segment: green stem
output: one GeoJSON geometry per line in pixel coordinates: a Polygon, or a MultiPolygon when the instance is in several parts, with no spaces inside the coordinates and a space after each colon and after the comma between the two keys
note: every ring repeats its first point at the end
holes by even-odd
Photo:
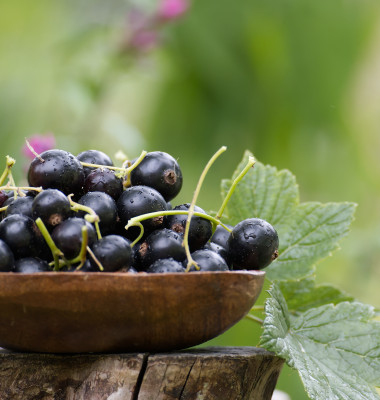
{"type": "Polygon", "coordinates": [[[15,163],[17,161],[11,157],[7,155],[6,158],[6,166],[0,178],[0,186],[2,186],[7,178],[9,174],[11,169],[15,163]]]}
{"type": "Polygon", "coordinates": [[[100,271],[104,271],[104,268],[100,262],[92,251],[89,246],[87,246],[87,250],[90,255],[93,259],[95,263],[96,263],[100,270],[100,271]]]}
{"type": "Polygon", "coordinates": [[[250,314],[248,314],[247,313],[246,318],[251,320],[252,321],[259,323],[261,325],[263,325],[264,321],[261,319],[250,314]]]}
{"type": "Polygon", "coordinates": [[[99,217],[92,208],[89,207],[75,202],[72,199],[73,194],[71,194],[67,196],[70,202],[71,208],[71,210],[76,212],[79,211],[83,211],[87,213],[84,218],[87,221],[94,224],[95,226],[96,231],[98,239],[99,240],[102,238],[99,225],[99,221],[100,221],[99,217]]]}
{"type": "Polygon", "coordinates": [[[97,164],[88,163],[84,162],[81,162],[82,166],[88,167],[99,168],[105,168],[111,170],[125,172],[126,169],[121,167],[109,166],[97,164]]]}
{"type": "Polygon", "coordinates": [[[220,219],[222,216],[226,206],[236,188],[236,187],[249,170],[255,163],[255,159],[251,156],[249,156],[248,162],[246,166],[234,180],[216,216],[216,219],[220,219]]]}
{"type": "Polygon", "coordinates": [[[41,187],[34,187],[22,186],[24,187],[12,186],[7,185],[5,186],[0,186],[0,190],[22,190],[35,191],[40,192],[44,189],[41,187]]]}
{"type": "MultiPolygon", "coordinates": [[[[82,240],[80,252],[77,258],[80,263],[76,269],[76,270],[80,270],[82,267],[86,259],[88,242],[88,229],[86,225],[84,225],[81,230],[82,234],[82,240]]],[[[75,263],[73,262],[69,261],[71,262],[69,263],[75,263]]]]}
{"type": "Polygon", "coordinates": [[[132,247],[130,248],[133,248],[135,244],[139,242],[139,241],[142,237],[144,233],[144,228],[142,224],[140,223],[142,222],[137,221],[134,226],[136,226],[140,227],[140,233],[138,237],[132,242],[130,246],[132,247]]]}
{"type": "Polygon", "coordinates": [[[261,311],[265,310],[265,306],[263,305],[256,305],[258,306],[253,306],[251,309],[251,311],[261,311]]]}
{"type": "Polygon", "coordinates": [[[192,259],[189,246],[188,241],[189,232],[191,219],[194,214],[195,203],[196,203],[200,190],[206,175],[212,165],[215,161],[223,152],[227,150],[226,146],[222,146],[211,158],[208,162],[203,170],[199,179],[194,193],[193,198],[188,211],[189,211],[186,223],[184,235],[184,245],[187,257],[188,263],[187,262],[186,272],[188,272],[193,264],[198,271],[199,267],[193,259],[192,259]]]}
{"type": "Polygon", "coordinates": [[[60,270],[59,257],[63,255],[62,251],[56,246],[51,236],[41,218],[37,218],[35,222],[40,231],[49,247],[52,253],[54,260],[54,270],[56,271],[60,270]]]}
{"type": "Polygon", "coordinates": [[[137,167],[145,157],[147,153],[145,150],[143,151],[142,151],[140,155],[133,164],[126,168],[125,167],[125,172],[123,175],[124,180],[123,185],[123,187],[129,187],[131,184],[130,175],[131,171],[137,167]],[[126,180],[125,178],[126,176],[126,180]]]}
{"type": "MultiPolygon", "coordinates": [[[[161,211],[143,214],[136,217],[131,218],[128,223],[125,227],[126,230],[133,226],[139,226],[138,223],[145,220],[162,216],[173,215],[188,215],[190,210],[169,210],[167,211],[161,211]]],[[[209,220],[217,225],[221,225],[225,229],[230,232],[232,230],[215,218],[207,214],[198,212],[193,212],[193,215],[201,217],[205,219],[209,220]]]]}

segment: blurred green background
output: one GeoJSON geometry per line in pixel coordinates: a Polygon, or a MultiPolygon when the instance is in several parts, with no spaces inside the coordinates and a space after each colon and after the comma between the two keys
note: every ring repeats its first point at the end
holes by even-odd
{"type": "MultiPolygon", "coordinates": [[[[179,160],[184,176],[184,189],[174,204],[190,200],[199,175],[210,156],[222,145],[229,147],[207,178],[198,204],[207,210],[216,209],[220,206],[219,184],[221,179],[230,177],[245,149],[250,149],[260,161],[290,170],[297,176],[302,201],[353,201],[359,204],[351,234],[342,243],[342,250],[319,265],[317,279],[321,282],[332,282],[359,299],[379,307],[380,249],[380,3],[374,0],[334,0],[322,2],[307,0],[192,1],[186,14],[176,19],[141,23],[141,16],[155,15],[159,1],[89,1],[19,0],[0,3],[0,125],[1,155],[9,154],[17,159],[16,177],[22,182],[28,160],[23,159],[21,150],[25,138],[37,133],[54,132],[58,146],[75,154],[87,148],[100,149],[112,155],[120,149],[131,157],[138,155],[142,149],[167,151],[179,160]],[[154,39],[147,45],[135,45],[132,41],[135,30],[147,30],[154,39]]],[[[243,321],[210,344],[216,345],[257,345],[260,332],[251,321],[243,321]]],[[[291,394],[292,399],[307,399],[295,373],[284,368],[278,387],[291,394]]]]}

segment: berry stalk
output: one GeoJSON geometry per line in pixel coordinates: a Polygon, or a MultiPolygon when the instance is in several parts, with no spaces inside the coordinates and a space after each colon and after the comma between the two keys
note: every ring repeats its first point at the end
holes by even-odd
{"type": "Polygon", "coordinates": [[[191,219],[194,213],[194,208],[202,185],[206,175],[212,165],[215,161],[223,152],[227,150],[227,146],[222,146],[211,158],[206,165],[202,172],[196,187],[191,204],[190,204],[188,216],[186,223],[184,235],[184,244],[187,256],[188,262],[186,269],[186,272],[188,272],[193,264],[198,271],[200,269],[196,262],[192,259],[188,242],[189,232],[191,219]]]}
{"type": "Polygon", "coordinates": [[[60,268],[59,257],[63,255],[62,251],[56,246],[51,236],[41,218],[37,218],[35,222],[45,240],[49,247],[52,253],[54,261],[54,270],[58,272],[60,268]]]}
{"type": "Polygon", "coordinates": [[[249,158],[247,164],[237,177],[234,180],[216,216],[216,219],[220,219],[222,216],[226,206],[236,188],[238,184],[243,178],[249,170],[252,166],[253,167],[256,162],[254,158],[255,157],[249,156],[249,158]]]}

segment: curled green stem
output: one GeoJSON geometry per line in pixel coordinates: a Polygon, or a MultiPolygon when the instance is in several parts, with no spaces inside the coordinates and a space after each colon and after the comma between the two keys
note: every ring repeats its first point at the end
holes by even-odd
{"type": "Polygon", "coordinates": [[[82,267],[86,259],[87,254],[88,238],[88,229],[86,225],[83,225],[81,229],[82,237],[81,248],[79,253],[78,256],[71,260],[69,260],[69,263],[72,264],[79,262],[79,264],[76,270],[80,270],[82,267]]]}
{"type": "MultiPolygon", "coordinates": [[[[173,215],[177,215],[181,214],[188,215],[190,210],[170,210],[168,211],[161,211],[150,213],[140,215],[136,217],[131,218],[128,223],[125,227],[126,230],[131,227],[136,226],[140,227],[140,234],[138,238],[131,244],[132,247],[140,240],[143,235],[144,231],[141,221],[162,216],[173,215]]],[[[214,224],[220,225],[225,229],[230,232],[232,230],[215,218],[207,214],[198,212],[194,212],[193,215],[209,220],[214,224]]]]}
{"type": "Polygon", "coordinates": [[[63,257],[63,253],[62,252],[55,244],[51,236],[41,218],[37,218],[35,222],[45,240],[51,251],[53,256],[54,262],[54,270],[57,271],[61,268],[60,267],[59,257],[63,257]]]}
{"type": "Polygon", "coordinates": [[[240,173],[234,180],[218,212],[217,211],[216,219],[220,219],[221,218],[226,207],[228,202],[230,199],[238,184],[243,178],[249,170],[256,162],[254,158],[255,157],[249,156],[248,162],[244,168],[240,173]]]}
{"type": "Polygon", "coordinates": [[[145,150],[143,151],[142,151],[140,155],[133,164],[126,168],[125,167],[125,172],[123,175],[124,180],[123,185],[123,187],[129,187],[131,184],[130,175],[131,171],[137,167],[145,157],[147,153],[145,150]]]}
{"type": "Polygon", "coordinates": [[[191,219],[194,214],[195,203],[196,203],[200,190],[206,175],[212,165],[215,161],[223,152],[227,150],[226,146],[222,146],[211,158],[208,162],[203,170],[199,179],[188,211],[189,211],[186,223],[184,235],[184,239],[183,243],[185,248],[188,262],[187,264],[186,271],[187,273],[190,269],[192,265],[199,271],[199,267],[192,257],[191,254],[188,241],[189,232],[191,219]]]}
{"type": "Polygon", "coordinates": [[[75,202],[72,199],[73,194],[71,194],[67,196],[70,202],[71,208],[71,210],[76,212],[79,211],[83,211],[87,213],[84,218],[87,221],[94,224],[98,239],[102,238],[99,225],[99,221],[100,221],[99,217],[92,208],[89,207],[75,202]]]}

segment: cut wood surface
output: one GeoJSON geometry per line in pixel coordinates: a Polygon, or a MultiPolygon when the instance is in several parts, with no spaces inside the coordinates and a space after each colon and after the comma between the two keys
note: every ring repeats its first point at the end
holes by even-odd
{"type": "Polygon", "coordinates": [[[146,400],[175,399],[188,400],[193,399],[216,400],[270,400],[283,364],[283,360],[262,349],[251,347],[210,347],[186,350],[173,353],[105,354],[84,354],[66,355],[31,353],[15,353],[0,349],[0,400],[146,400]]]}

